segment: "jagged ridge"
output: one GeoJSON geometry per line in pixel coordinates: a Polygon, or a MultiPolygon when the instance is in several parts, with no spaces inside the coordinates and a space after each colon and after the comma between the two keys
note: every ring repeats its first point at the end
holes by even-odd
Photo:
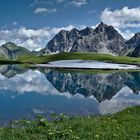
{"type": "Polygon", "coordinates": [[[58,33],[53,39],[49,41],[45,49],[41,50],[42,54],[50,53],[69,52],[94,52],[106,54],[119,55],[126,55],[133,56],[137,57],[140,56],[140,53],[136,54],[138,55],[133,55],[133,51],[137,48],[137,50],[139,50],[137,47],[140,46],[140,33],[134,34],[136,35],[129,40],[125,40],[118,32],[113,26],[109,26],[101,22],[95,29],[88,27],[82,30],[79,30],[75,28],[70,31],[63,30],[58,33]]]}
{"type": "Polygon", "coordinates": [[[79,30],[75,28],[70,31],[62,30],[57,34],[56,34],[52,40],[50,40],[45,48],[38,52],[32,51],[34,52],[30,52],[30,51],[11,42],[9,42],[5,44],[0,47],[0,57],[1,57],[12,60],[17,59],[19,56],[24,55],[32,54],[37,55],[42,55],[50,53],[69,52],[94,52],[104,54],[120,55],[124,56],[129,55],[127,56],[139,57],[140,55],[140,33],[136,33],[131,39],[127,40],[124,39],[113,26],[109,26],[101,22],[95,29],[88,27],[82,30],[79,30]]]}

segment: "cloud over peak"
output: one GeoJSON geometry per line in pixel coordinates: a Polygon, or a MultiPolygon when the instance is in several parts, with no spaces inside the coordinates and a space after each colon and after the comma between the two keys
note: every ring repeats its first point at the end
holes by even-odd
{"type": "Polygon", "coordinates": [[[75,27],[71,25],[68,25],[70,26],[57,28],[55,27],[52,28],[46,27],[38,29],[29,29],[25,27],[21,27],[17,29],[7,30],[0,30],[0,45],[4,44],[5,43],[10,41],[16,43],[16,44],[24,47],[30,50],[38,50],[45,47],[48,41],[56,34],[61,30],[63,29],[68,30],[70,30],[75,27]]]}
{"type": "Polygon", "coordinates": [[[137,28],[135,27],[140,27],[140,7],[134,8],[123,7],[122,9],[117,9],[113,11],[112,10],[108,8],[104,9],[104,10],[101,15],[101,20],[107,24],[109,24],[115,27],[120,28],[128,28],[133,27],[137,28]]]}

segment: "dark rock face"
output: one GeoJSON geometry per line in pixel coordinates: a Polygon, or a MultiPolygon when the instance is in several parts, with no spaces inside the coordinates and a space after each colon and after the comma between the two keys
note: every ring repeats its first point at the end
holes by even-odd
{"type": "Polygon", "coordinates": [[[128,56],[135,57],[140,57],[140,43],[139,45],[134,48],[133,48],[131,52],[129,52],[128,56]]]}
{"type": "Polygon", "coordinates": [[[95,29],[88,27],[82,30],[73,29],[70,31],[61,30],[50,42],[49,41],[45,49],[41,50],[41,53],[39,54],[55,53],[64,52],[95,52],[104,54],[121,55],[126,55],[130,56],[139,57],[140,55],[139,47],[137,46],[140,46],[140,33],[136,33],[134,37],[133,36],[130,40],[126,40],[117,32],[119,31],[115,30],[113,26],[109,26],[101,22],[95,29]]]}
{"type": "Polygon", "coordinates": [[[75,28],[70,31],[61,30],[63,31],[61,31],[49,42],[44,50],[44,53],[49,51],[52,52],[94,52],[112,54],[117,55],[121,55],[121,51],[122,49],[125,45],[125,39],[111,26],[109,26],[101,22],[97,28],[95,30],[89,27],[79,31],[80,30],[75,29],[75,28]]]}
{"type": "Polygon", "coordinates": [[[135,37],[133,37],[129,40],[126,42],[126,44],[128,48],[129,52],[128,51],[128,56],[136,57],[140,57],[140,33],[137,33],[133,36],[135,37]]]}
{"type": "Polygon", "coordinates": [[[76,29],[72,29],[70,32],[63,30],[58,33],[47,45],[47,49],[51,52],[66,52],[70,51],[71,45],[72,47],[74,43],[80,36],[79,31],[76,29]]]}
{"type": "Polygon", "coordinates": [[[15,44],[11,42],[9,42],[1,46],[0,47],[0,56],[11,60],[17,59],[18,57],[22,55],[26,55],[32,53],[30,51],[22,47],[18,46],[15,44]]]}
{"type": "Polygon", "coordinates": [[[126,41],[126,45],[130,48],[136,48],[139,44],[140,46],[140,33],[136,33],[134,36],[134,38],[133,36],[130,40],[126,41]]]}
{"type": "Polygon", "coordinates": [[[121,53],[122,48],[124,47],[125,41],[121,35],[111,26],[108,26],[102,23],[96,28],[96,29],[92,31],[92,35],[91,33],[85,36],[83,36],[75,42],[75,43],[70,51],[73,52],[91,52],[104,53],[109,54],[120,55],[121,53]]]}

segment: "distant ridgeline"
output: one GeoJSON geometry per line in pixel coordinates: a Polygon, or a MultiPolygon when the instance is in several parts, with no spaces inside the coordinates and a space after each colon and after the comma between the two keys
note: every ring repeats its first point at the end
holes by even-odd
{"type": "Polygon", "coordinates": [[[27,49],[23,48],[25,47],[18,46],[15,44],[11,42],[9,42],[5,44],[0,47],[0,58],[8,59],[11,60],[15,60],[19,59],[19,56],[26,55],[28,55],[32,53],[27,49]]]}
{"type": "Polygon", "coordinates": [[[35,54],[40,55],[44,55],[49,53],[70,52],[94,52],[102,54],[109,54],[119,56],[126,56],[139,57],[140,55],[140,33],[136,33],[131,39],[127,40],[125,40],[117,30],[115,30],[113,26],[109,26],[101,22],[95,29],[88,27],[82,30],[79,30],[75,28],[70,31],[62,30],[57,34],[54,37],[54,38],[47,43],[46,47],[38,52],[32,51],[34,52],[30,52],[30,51],[11,42],[9,42],[5,44],[0,47],[0,57],[3,57],[11,60],[16,59],[20,56],[22,55],[35,54]]]}
{"type": "Polygon", "coordinates": [[[47,47],[41,50],[41,51],[43,54],[55,52],[95,52],[103,54],[110,54],[119,56],[122,55],[127,56],[125,55],[136,57],[140,56],[140,33],[136,33],[130,40],[126,40],[119,34],[117,30],[115,30],[113,26],[109,26],[101,22],[95,29],[88,27],[82,30],[73,29],[70,31],[63,30],[56,34],[52,40],[50,40],[46,46],[47,47]]]}

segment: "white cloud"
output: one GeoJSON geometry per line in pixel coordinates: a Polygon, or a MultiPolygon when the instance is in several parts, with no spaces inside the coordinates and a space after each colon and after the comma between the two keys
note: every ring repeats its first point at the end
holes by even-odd
{"type": "Polygon", "coordinates": [[[122,31],[116,28],[117,31],[127,40],[128,40],[134,36],[134,32],[131,31],[127,29],[128,30],[122,31]]]}
{"type": "Polygon", "coordinates": [[[51,1],[45,0],[34,0],[33,3],[30,4],[30,7],[32,7],[42,4],[40,5],[45,5],[52,4],[52,1],[50,0],[51,1]]]}
{"type": "Polygon", "coordinates": [[[43,7],[38,7],[40,8],[36,8],[34,11],[34,14],[38,14],[49,13],[49,14],[54,13],[58,10],[54,8],[55,9],[50,9],[43,7]]]}
{"type": "MultiPolygon", "coordinates": [[[[46,78],[44,74],[37,70],[34,71],[30,70],[26,72],[21,74],[17,74],[17,75],[9,79],[0,74],[0,78],[1,82],[0,81],[1,87],[0,85],[0,90],[6,90],[11,92],[15,92],[18,95],[22,95],[31,92],[36,92],[43,95],[55,95],[64,96],[70,99],[71,98],[83,98],[83,96],[78,94],[74,96],[73,96],[68,92],[66,92],[62,93],[57,90],[46,78]],[[13,88],[14,87],[16,88],[13,88]]],[[[3,70],[4,68],[5,70],[7,66],[1,66],[0,69],[1,73],[3,70]]],[[[10,96],[13,97],[13,95],[10,96]]]]}
{"type": "Polygon", "coordinates": [[[134,94],[132,90],[130,88],[126,86],[127,87],[123,87],[112,99],[108,100],[106,100],[100,103],[99,106],[99,112],[103,115],[107,114],[114,113],[118,112],[131,106],[135,106],[140,105],[140,95],[138,95],[134,94]]]}
{"type": "Polygon", "coordinates": [[[30,50],[38,50],[45,47],[48,41],[56,34],[61,30],[63,29],[66,30],[70,30],[75,27],[72,25],[70,25],[66,27],[55,28],[57,27],[52,28],[46,27],[38,29],[28,29],[25,27],[20,27],[19,29],[5,30],[0,30],[0,45],[4,44],[5,43],[10,41],[16,43],[16,44],[24,47],[30,50]]]}
{"type": "MultiPolygon", "coordinates": [[[[76,27],[72,25],[68,25],[70,26],[62,27],[57,27],[59,28],[54,27],[52,28],[46,27],[38,29],[29,29],[25,27],[22,27],[10,30],[5,30],[7,29],[0,30],[0,45],[5,44],[5,43],[10,41],[15,43],[20,46],[22,46],[30,50],[40,50],[40,49],[45,47],[48,41],[49,41],[61,30],[68,30],[68,31],[76,27]]],[[[129,30],[126,30],[122,32],[120,29],[116,28],[121,35],[126,39],[129,39],[135,34],[129,30]]],[[[83,29],[87,27],[84,25],[82,25],[76,28],[80,29],[78,30],[83,29]]],[[[94,28],[98,25],[90,27],[94,28]]]]}
{"type": "Polygon", "coordinates": [[[28,92],[37,92],[44,95],[49,95],[47,94],[51,93],[55,95],[55,93],[58,94],[58,92],[48,81],[44,75],[45,74],[43,74],[36,70],[37,71],[33,71],[29,70],[29,71],[19,75],[16,75],[15,77],[8,79],[7,78],[0,75],[1,78],[0,79],[2,79],[1,84],[0,90],[11,90],[9,91],[14,92],[18,94],[22,94],[21,95],[28,92]],[[13,88],[14,87],[16,88],[13,88]]]}
{"type": "Polygon", "coordinates": [[[19,37],[28,38],[32,38],[40,36],[41,37],[50,35],[49,34],[48,29],[46,28],[44,28],[36,30],[32,29],[28,29],[24,27],[20,28],[18,31],[18,35],[19,37]]]}
{"type": "Polygon", "coordinates": [[[76,7],[80,7],[86,4],[87,4],[87,0],[74,0],[70,3],[76,7]]]}
{"type": "Polygon", "coordinates": [[[119,9],[112,11],[108,8],[104,9],[104,10],[101,15],[101,20],[107,24],[111,25],[118,28],[123,28],[136,27],[140,27],[140,7],[134,8],[123,7],[122,9],[119,9]]]}

